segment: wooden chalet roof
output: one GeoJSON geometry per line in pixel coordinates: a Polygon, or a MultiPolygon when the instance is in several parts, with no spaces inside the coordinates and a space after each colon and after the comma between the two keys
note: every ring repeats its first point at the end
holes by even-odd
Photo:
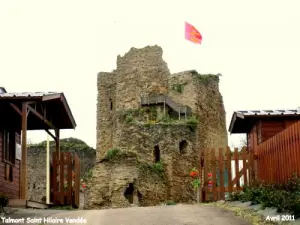
{"type": "MultiPolygon", "coordinates": [[[[64,93],[60,92],[8,92],[3,88],[1,88],[0,97],[0,108],[1,106],[0,116],[3,120],[0,120],[0,124],[10,119],[10,124],[21,125],[21,122],[19,117],[11,105],[12,104],[20,110],[23,102],[30,102],[31,107],[41,114],[44,115],[47,120],[51,121],[56,128],[61,129],[75,129],[76,123],[66,99],[64,93]]],[[[28,119],[28,130],[32,130],[47,129],[43,123],[42,123],[32,115],[29,112],[28,119]]]]}
{"type": "Polygon", "coordinates": [[[250,132],[251,129],[254,124],[259,120],[269,119],[273,119],[280,120],[289,118],[298,119],[300,120],[300,109],[294,109],[292,110],[252,110],[236,111],[234,112],[230,123],[229,130],[230,133],[246,133],[250,132]]]}

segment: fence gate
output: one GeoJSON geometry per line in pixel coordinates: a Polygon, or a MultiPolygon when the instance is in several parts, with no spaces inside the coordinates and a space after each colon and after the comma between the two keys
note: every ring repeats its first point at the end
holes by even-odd
{"type": "Polygon", "coordinates": [[[50,197],[51,202],[56,205],[71,205],[74,207],[78,208],[79,206],[80,179],[80,161],[78,156],[76,153],[64,152],[58,153],[54,152],[52,155],[52,161],[50,171],[50,180],[51,178],[50,187],[51,192],[50,197]]]}
{"type": "Polygon", "coordinates": [[[200,169],[201,181],[200,196],[202,202],[225,200],[226,195],[235,191],[242,189],[244,185],[250,185],[254,179],[256,172],[254,168],[254,155],[247,153],[246,148],[243,148],[239,153],[237,147],[232,152],[229,147],[226,149],[221,148],[217,149],[213,148],[209,149],[203,149],[201,155],[201,162],[200,169]]]}

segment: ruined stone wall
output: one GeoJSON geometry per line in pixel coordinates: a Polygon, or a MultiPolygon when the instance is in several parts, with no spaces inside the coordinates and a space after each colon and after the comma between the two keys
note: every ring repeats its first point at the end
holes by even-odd
{"type": "Polygon", "coordinates": [[[199,116],[197,144],[199,148],[208,147],[222,148],[227,147],[228,143],[225,116],[225,111],[221,93],[219,91],[219,78],[215,75],[203,75],[199,74],[195,71],[187,71],[170,75],[169,82],[169,95],[176,102],[190,106],[194,115],[199,116]]]}
{"type": "Polygon", "coordinates": [[[116,128],[116,121],[114,116],[116,109],[116,73],[113,72],[111,73],[100,72],[98,75],[97,88],[98,86],[97,113],[97,141],[96,145],[97,153],[97,160],[100,160],[109,148],[113,147],[114,135],[116,128]]]}
{"type": "Polygon", "coordinates": [[[148,46],[141,49],[137,49],[133,48],[127,53],[122,57],[118,55],[117,62],[117,67],[116,71],[117,75],[116,98],[117,110],[121,110],[140,107],[140,99],[141,95],[146,95],[153,92],[156,93],[167,93],[168,89],[168,80],[169,70],[166,63],[162,57],[163,52],[161,47],[157,46],[148,46]]]}
{"type": "MultiPolygon", "coordinates": [[[[28,159],[27,158],[28,166],[28,199],[39,202],[45,202],[46,190],[46,142],[42,142],[42,143],[29,146],[27,155],[28,159]]],[[[67,145],[65,141],[61,141],[61,151],[73,152],[77,153],[80,159],[80,164],[81,174],[82,178],[86,172],[87,173],[91,168],[93,168],[96,162],[96,154],[95,150],[91,148],[84,144],[80,144],[72,143],[68,144],[67,145]]],[[[55,152],[55,144],[52,142],[50,142],[50,153],[55,152]]]]}

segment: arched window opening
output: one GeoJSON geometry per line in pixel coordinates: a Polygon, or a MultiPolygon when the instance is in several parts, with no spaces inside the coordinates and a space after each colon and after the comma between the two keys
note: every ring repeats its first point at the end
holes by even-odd
{"type": "Polygon", "coordinates": [[[187,152],[188,144],[186,140],[184,140],[180,142],[179,145],[179,150],[180,154],[185,154],[187,152]]]}
{"type": "Polygon", "coordinates": [[[154,148],[153,154],[154,158],[154,161],[155,163],[160,162],[160,150],[158,145],[157,144],[154,148]]]}

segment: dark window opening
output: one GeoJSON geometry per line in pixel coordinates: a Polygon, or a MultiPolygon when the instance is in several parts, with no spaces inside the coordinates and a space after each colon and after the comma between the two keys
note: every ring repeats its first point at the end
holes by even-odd
{"type": "Polygon", "coordinates": [[[129,183],[129,184],[124,193],[125,198],[129,201],[130,204],[133,204],[133,199],[134,187],[133,183],[129,183]]]}
{"type": "Polygon", "coordinates": [[[15,139],[15,132],[13,132],[3,131],[3,138],[2,136],[3,144],[3,161],[10,164],[15,164],[15,150],[16,146],[15,139]]]}
{"type": "Polygon", "coordinates": [[[112,99],[108,100],[110,101],[110,110],[113,110],[113,104],[112,99]]]}
{"type": "Polygon", "coordinates": [[[154,161],[155,163],[160,162],[160,150],[158,145],[157,144],[154,148],[154,152],[153,153],[154,157],[154,161]]]}
{"type": "Polygon", "coordinates": [[[180,154],[185,154],[187,150],[188,144],[186,140],[184,140],[180,142],[179,145],[179,150],[180,154]]]}

